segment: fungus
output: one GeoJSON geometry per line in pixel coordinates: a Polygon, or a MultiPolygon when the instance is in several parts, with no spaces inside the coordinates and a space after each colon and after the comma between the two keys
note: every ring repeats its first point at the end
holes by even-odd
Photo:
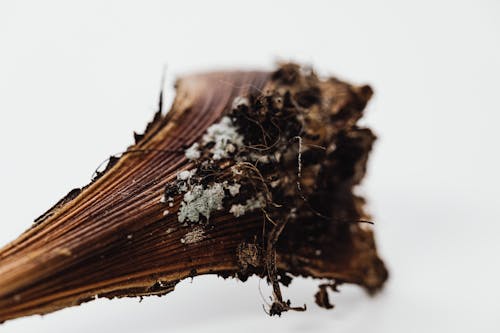
{"type": "Polygon", "coordinates": [[[266,203],[265,199],[261,193],[259,193],[256,197],[248,199],[244,204],[233,204],[230,209],[229,212],[233,214],[235,217],[239,217],[244,215],[248,212],[251,212],[257,209],[265,207],[266,203]]]}
{"type": "Polygon", "coordinates": [[[198,143],[194,143],[194,144],[187,149],[186,148],[185,155],[188,160],[195,160],[199,158],[200,158],[201,155],[199,149],[199,145],[198,143]]]}
{"type": "Polygon", "coordinates": [[[212,125],[208,128],[206,133],[203,137],[202,140],[204,144],[214,144],[210,151],[213,160],[219,160],[228,157],[230,153],[234,152],[236,148],[243,145],[243,137],[239,134],[237,129],[230,117],[225,116],[217,123],[212,125]]]}
{"type": "Polygon", "coordinates": [[[192,222],[199,222],[201,214],[203,216],[209,221],[210,215],[213,211],[222,209],[222,204],[225,194],[222,184],[216,183],[208,186],[205,189],[203,185],[195,185],[185,193],[179,210],[178,217],[179,222],[185,222],[186,220],[192,222]]]}

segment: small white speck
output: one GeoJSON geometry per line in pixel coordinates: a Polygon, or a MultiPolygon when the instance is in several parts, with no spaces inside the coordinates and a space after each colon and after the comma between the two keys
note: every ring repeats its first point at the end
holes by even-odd
{"type": "Polygon", "coordinates": [[[169,202],[168,206],[171,207],[173,207],[173,202],[169,202]]]}
{"type": "Polygon", "coordinates": [[[183,170],[185,171],[181,171],[178,175],[177,178],[181,180],[186,180],[190,178],[191,174],[191,172],[187,170],[183,170]]]}
{"type": "Polygon", "coordinates": [[[192,146],[185,150],[185,155],[188,160],[195,160],[199,158],[200,158],[201,154],[199,150],[199,145],[198,143],[194,143],[192,146]]]}
{"type": "Polygon", "coordinates": [[[127,239],[132,239],[133,237],[132,233],[131,235],[130,233],[128,236],[127,234],[127,239]]]}
{"type": "Polygon", "coordinates": [[[169,210],[165,210],[163,213],[163,216],[165,216],[169,214],[169,210]]]}
{"type": "Polygon", "coordinates": [[[248,98],[242,96],[238,96],[234,98],[232,105],[232,109],[236,109],[241,106],[249,106],[250,104],[248,98]]]}
{"type": "Polygon", "coordinates": [[[282,155],[281,153],[277,151],[277,152],[274,153],[275,160],[278,162],[280,161],[282,155]]]}
{"type": "Polygon", "coordinates": [[[241,185],[239,184],[234,184],[232,185],[228,185],[224,188],[228,189],[232,197],[236,196],[239,193],[241,185]]]}
{"type": "Polygon", "coordinates": [[[233,214],[236,218],[237,217],[244,215],[246,211],[244,206],[241,204],[236,204],[232,205],[229,212],[233,214]]]}

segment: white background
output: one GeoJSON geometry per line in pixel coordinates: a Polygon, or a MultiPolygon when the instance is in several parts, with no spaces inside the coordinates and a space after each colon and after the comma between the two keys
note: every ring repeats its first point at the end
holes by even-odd
{"type": "MultiPolygon", "coordinates": [[[[499,204],[500,40],[500,3],[496,1],[424,1],[404,2],[346,1],[181,1],[80,1],[0,1],[0,244],[6,244],[30,225],[31,221],[74,187],[87,184],[96,166],[109,155],[121,151],[132,142],[132,130],[141,131],[154,112],[163,68],[166,64],[169,82],[182,73],[215,68],[271,68],[276,60],[288,59],[315,65],[321,74],[334,74],[356,83],[371,83],[376,93],[363,121],[380,135],[370,162],[369,175],[359,191],[369,197],[370,211],[374,213],[377,241],[392,274],[385,290],[373,299],[354,286],[344,286],[334,299],[337,308],[329,312],[314,305],[315,280],[297,279],[284,293],[296,304],[308,303],[307,313],[285,313],[282,318],[268,318],[263,311],[257,278],[245,283],[213,277],[200,277],[180,283],[172,294],[162,298],[115,300],[101,300],[52,314],[15,320],[0,326],[0,332],[192,332],[196,331],[233,332],[256,331],[369,332],[500,332],[499,204]]],[[[269,287],[261,282],[262,293],[269,295],[269,287]]]]}

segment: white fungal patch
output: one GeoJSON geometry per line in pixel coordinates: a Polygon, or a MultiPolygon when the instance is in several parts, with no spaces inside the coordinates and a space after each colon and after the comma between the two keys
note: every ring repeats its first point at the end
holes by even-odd
{"type": "Polygon", "coordinates": [[[199,145],[198,143],[194,143],[192,146],[185,150],[185,155],[188,160],[195,160],[199,158],[200,158],[201,154],[199,150],[199,145]]]}
{"type": "Polygon", "coordinates": [[[196,173],[197,169],[195,168],[191,170],[186,170],[182,171],[177,174],[177,180],[180,181],[178,188],[180,192],[187,192],[190,186],[190,181],[192,177],[196,173]]]}
{"type": "Polygon", "coordinates": [[[205,231],[200,227],[195,227],[193,230],[185,234],[183,238],[181,238],[181,243],[186,244],[192,244],[201,241],[206,238],[205,231]]]}
{"type": "Polygon", "coordinates": [[[246,211],[245,206],[241,204],[236,204],[232,205],[229,212],[231,213],[236,217],[238,217],[244,215],[246,211]]]}
{"type": "Polygon", "coordinates": [[[203,185],[196,185],[186,192],[185,194],[178,213],[178,218],[179,222],[183,222],[187,221],[194,222],[199,222],[201,214],[203,216],[208,220],[212,211],[223,209],[222,202],[225,195],[223,186],[219,182],[204,188],[203,185]]]}
{"type": "Polygon", "coordinates": [[[191,173],[190,172],[185,170],[185,171],[180,172],[177,177],[178,179],[182,180],[186,180],[190,177],[191,173]]]}
{"type": "Polygon", "coordinates": [[[233,214],[235,217],[239,217],[244,215],[248,212],[251,212],[257,209],[265,207],[266,202],[264,197],[260,192],[256,197],[248,199],[245,204],[236,204],[232,205],[229,212],[233,214]]]}
{"type": "Polygon", "coordinates": [[[186,170],[182,171],[177,174],[177,179],[180,180],[188,181],[192,176],[196,173],[197,169],[194,169],[190,170],[186,170]]]}
{"type": "Polygon", "coordinates": [[[229,190],[230,193],[233,197],[239,194],[240,189],[241,185],[236,183],[235,184],[229,185],[225,185],[225,189],[229,190]]]}
{"type": "Polygon", "coordinates": [[[231,167],[231,172],[232,170],[233,175],[242,175],[243,173],[241,169],[236,165],[235,165],[231,167]]]}
{"type": "Polygon", "coordinates": [[[236,150],[236,146],[231,143],[229,143],[226,147],[226,152],[230,153],[234,153],[236,150]]]}
{"type": "Polygon", "coordinates": [[[238,96],[236,97],[235,97],[232,103],[232,110],[237,109],[241,106],[244,106],[249,107],[250,105],[248,98],[242,96],[238,96]]]}
{"type": "Polygon", "coordinates": [[[210,126],[202,138],[203,145],[213,142],[214,146],[210,150],[213,160],[219,160],[228,157],[230,153],[236,152],[236,148],[243,146],[243,136],[239,134],[237,128],[229,117],[225,116],[217,123],[210,126]]]}

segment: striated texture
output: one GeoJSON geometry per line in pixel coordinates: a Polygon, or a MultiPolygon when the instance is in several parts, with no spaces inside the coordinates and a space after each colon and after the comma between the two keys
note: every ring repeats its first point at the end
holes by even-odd
{"type": "Polygon", "coordinates": [[[182,279],[202,274],[216,274],[244,279],[253,274],[266,278],[274,289],[274,302],[268,310],[272,316],[291,309],[302,310],[283,298],[280,286],[288,284],[293,276],[307,276],[330,279],[331,283],[321,285],[315,301],[329,309],[328,289],[334,291],[340,283],[357,283],[370,292],[378,290],[387,278],[387,271],[377,255],[371,226],[365,222],[364,199],[353,195],[353,189],[364,176],[368,155],[375,137],[370,130],[356,125],[373,91],[367,86],[353,86],[333,78],[321,80],[313,73],[293,64],[284,64],[274,72],[222,72],[187,76],[177,81],[177,95],[170,111],[165,115],[158,112],[143,135],[136,135],[136,142],[119,158],[111,158],[105,171],[84,188],[73,190],[50,210],[35,221],[34,225],[18,238],[0,250],[0,321],[33,314],[42,314],[91,300],[96,297],[117,297],[167,294],[182,279]]]}

